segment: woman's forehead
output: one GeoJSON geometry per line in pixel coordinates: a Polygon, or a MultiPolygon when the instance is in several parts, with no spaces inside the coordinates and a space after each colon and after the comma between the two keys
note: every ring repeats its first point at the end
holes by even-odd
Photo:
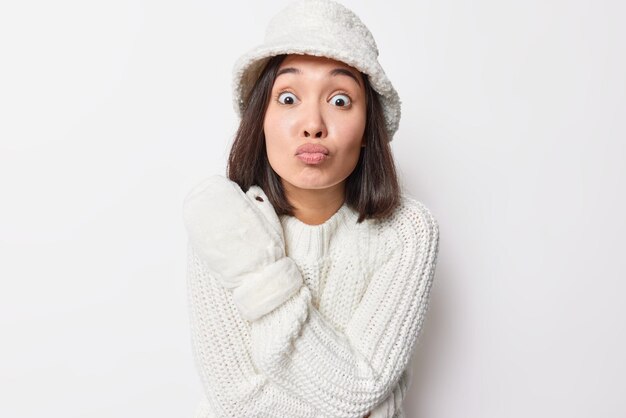
{"type": "Polygon", "coordinates": [[[347,73],[352,74],[357,84],[361,85],[362,78],[359,70],[341,61],[326,57],[321,56],[305,55],[292,54],[287,56],[283,61],[279,67],[277,75],[286,73],[297,74],[305,73],[309,70],[313,69],[328,72],[333,72],[333,70],[341,70],[340,73],[347,73]]]}
{"type": "Polygon", "coordinates": [[[288,66],[305,65],[319,65],[333,67],[343,67],[351,69],[357,72],[359,71],[345,63],[328,57],[320,56],[309,55],[299,54],[289,54],[283,61],[280,66],[280,68],[288,66]]]}

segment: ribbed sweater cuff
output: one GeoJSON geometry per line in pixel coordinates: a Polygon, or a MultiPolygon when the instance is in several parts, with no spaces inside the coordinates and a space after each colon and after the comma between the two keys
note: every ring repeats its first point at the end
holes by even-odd
{"type": "Polygon", "coordinates": [[[300,289],[304,282],[301,273],[292,258],[283,257],[266,266],[262,270],[249,274],[242,280],[242,284],[233,290],[233,299],[243,318],[253,322],[278,307],[291,297],[300,289]]]}

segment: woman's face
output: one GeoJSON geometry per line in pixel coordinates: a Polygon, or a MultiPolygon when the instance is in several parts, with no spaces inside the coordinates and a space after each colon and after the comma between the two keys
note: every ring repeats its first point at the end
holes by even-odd
{"type": "Polygon", "coordinates": [[[366,100],[363,80],[359,71],[341,62],[327,58],[304,55],[288,55],[279,67],[264,120],[264,132],[269,163],[281,179],[285,188],[320,189],[332,187],[344,182],[356,166],[363,141],[366,119],[366,100]],[[317,148],[301,149],[314,144],[317,148]]]}

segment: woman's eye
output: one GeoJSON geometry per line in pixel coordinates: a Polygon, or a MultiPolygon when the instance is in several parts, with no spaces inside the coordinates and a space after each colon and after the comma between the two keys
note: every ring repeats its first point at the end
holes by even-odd
{"type": "Polygon", "coordinates": [[[282,104],[294,104],[296,101],[296,97],[293,93],[287,92],[282,92],[278,97],[278,101],[282,104]]]}
{"type": "Polygon", "coordinates": [[[337,94],[332,97],[330,102],[334,105],[340,107],[345,107],[351,104],[350,98],[347,95],[343,94],[337,94]]]}

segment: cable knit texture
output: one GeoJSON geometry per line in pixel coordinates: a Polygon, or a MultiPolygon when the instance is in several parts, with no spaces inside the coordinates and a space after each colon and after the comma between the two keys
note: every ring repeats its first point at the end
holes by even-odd
{"type": "MultiPolygon", "coordinates": [[[[261,187],[253,186],[240,197],[266,215],[262,218],[242,219],[240,223],[262,220],[275,230],[281,230],[285,255],[269,267],[262,266],[264,281],[253,282],[248,275],[237,288],[229,288],[213,273],[203,245],[215,245],[199,238],[193,231],[202,230],[203,224],[221,222],[215,207],[202,207],[203,199],[186,199],[184,224],[189,232],[187,278],[193,353],[205,394],[196,411],[195,418],[242,417],[332,417],[359,418],[371,413],[370,418],[404,418],[402,403],[411,381],[410,363],[426,313],[437,259],[439,234],[437,223],[427,207],[403,193],[401,206],[388,219],[357,222],[358,213],[345,204],[322,225],[309,225],[292,216],[277,216],[261,187]],[[280,286],[295,284],[298,289],[285,292],[280,286]],[[266,302],[260,303],[254,298],[260,291],[266,302]],[[250,306],[262,313],[249,315],[250,306]],[[268,288],[259,289],[259,282],[268,288]]],[[[189,194],[197,197],[212,192],[206,182],[189,194]]],[[[243,252],[231,261],[236,264],[249,255],[243,252]]]]}

